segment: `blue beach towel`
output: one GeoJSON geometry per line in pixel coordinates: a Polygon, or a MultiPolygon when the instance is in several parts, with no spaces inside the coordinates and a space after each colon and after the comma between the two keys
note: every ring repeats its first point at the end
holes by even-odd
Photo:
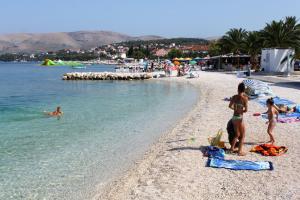
{"type": "Polygon", "coordinates": [[[225,151],[223,149],[213,146],[208,146],[208,148],[207,146],[204,154],[206,154],[204,155],[210,158],[217,158],[224,159],[225,155],[225,151]]]}
{"type": "Polygon", "coordinates": [[[216,158],[209,158],[207,162],[207,166],[209,167],[220,168],[224,168],[234,170],[252,170],[256,171],[263,170],[273,170],[273,167],[272,162],[262,161],[255,161],[237,160],[227,160],[216,158]]]}
{"type": "MultiPolygon", "coordinates": [[[[300,113],[296,112],[292,112],[294,113],[279,114],[278,118],[280,119],[287,118],[300,118],[300,113]]],[[[262,114],[262,116],[264,119],[268,119],[268,118],[267,114],[262,114]]]]}
{"type": "MultiPolygon", "coordinates": [[[[290,105],[294,105],[295,103],[287,99],[281,98],[277,96],[273,98],[275,104],[278,105],[280,104],[288,106],[290,105]]],[[[266,106],[266,100],[268,99],[259,99],[258,101],[261,105],[266,106]]]]}

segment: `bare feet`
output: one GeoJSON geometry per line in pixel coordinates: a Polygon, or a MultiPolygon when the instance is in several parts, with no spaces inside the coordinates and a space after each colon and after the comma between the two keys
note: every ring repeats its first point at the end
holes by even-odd
{"type": "Polygon", "coordinates": [[[226,151],[226,154],[232,154],[236,153],[232,150],[230,149],[226,151]]]}
{"type": "Polygon", "coordinates": [[[246,153],[244,152],[239,152],[238,155],[241,156],[246,156],[246,153]]]}
{"type": "Polygon", "coordinates": [[[273,140],[269,140],[271,141],[266,142],[272,144],[272,145],[276,142],[273,140]]]}

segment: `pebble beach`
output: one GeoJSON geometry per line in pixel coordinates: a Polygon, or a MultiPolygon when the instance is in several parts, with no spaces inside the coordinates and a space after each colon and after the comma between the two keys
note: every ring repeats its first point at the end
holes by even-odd
{"type": "MultiPolygon", "coordinates": [[[[151,147],[128,171],[105,186],[98,185],[98,192],[93,199],[101,200],[108,199],[112,200],[163,199],[237,199],[300,199],[300,176],[298,170],[300,166],[299,157],[300,151],[298,147],[300,123],[278,123],[275,129],[276,145],[286,146],[288,150],[286,154],[276,157],[267,157],[249,151],[253,146],[267,142],[269,138],[266,132],[267,126],[261,117],[254,117],[253,113],[266,111],[266,109],[255,101],[249,101],[249,108],[244,118],[246,126],[246,136],[244,149],[248,154],[242,158],[236,154],[226,155],[226,159],[258,161],[271,161],[274,167],[273,171],[237,171],[225,169],[219,169],[206,167],[207,157],[204,157],[201,151],[204,147],[209,145],[208,137],[215,135],[219,129],[224,130],[223,140],[228,148],[229,146],[226,130],[227,121],[232,117],[232,112],[228,107],[228,102],[222,99],[236,94],[237,86],[243,79],[239,79],[232,75],[221,73],[201,72],[199,78],[191,79],[181,78],[163,79],[167,81],[175,81],[190,85],[199,89],[200,93],[198,102],[188,114],[174,126],[172,130],[166,132],[151,147]]],[[[298,103],[300,102],[300,95],[299,90],[293,87],[283,87],[277,84],[271,84],[272,91],[278,96],[286,98],[298,103]]]]}

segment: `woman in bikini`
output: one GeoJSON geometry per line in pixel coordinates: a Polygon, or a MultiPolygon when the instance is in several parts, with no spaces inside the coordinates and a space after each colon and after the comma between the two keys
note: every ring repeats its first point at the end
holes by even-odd
{"type": "Polygon", "coordinates": [[[232,145],[230,151],[233,152],[237,150],[234,148],[237,141],[239,138],[239,143],[237,151],[239,156],[243,156],[246,155],[243,151],[243,146],[245,135],[245,127],[243,118],[243,114],[247,112],[248,108],[248,99],[246,95],[245,94],[245,87],[244,83],[240,83],[238,86],[238,94],[233,96],[228,107],[234,111],[232,119],[232,122],[234,126],[235,132],[235,136],[232,142],[232,145]]]}

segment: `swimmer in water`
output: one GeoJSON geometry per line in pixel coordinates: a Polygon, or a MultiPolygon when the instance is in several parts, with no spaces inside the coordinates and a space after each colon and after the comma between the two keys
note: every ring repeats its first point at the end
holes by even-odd
{"type": "Polygon", "coordinates": [[[58,106],[55,111],[51,112],[47,112],[46,114],[50,116],[56,116],[61,117],[59,116],[63,115],[63,111],[62,113],[61,108],[62,107],[58,106]]]}

